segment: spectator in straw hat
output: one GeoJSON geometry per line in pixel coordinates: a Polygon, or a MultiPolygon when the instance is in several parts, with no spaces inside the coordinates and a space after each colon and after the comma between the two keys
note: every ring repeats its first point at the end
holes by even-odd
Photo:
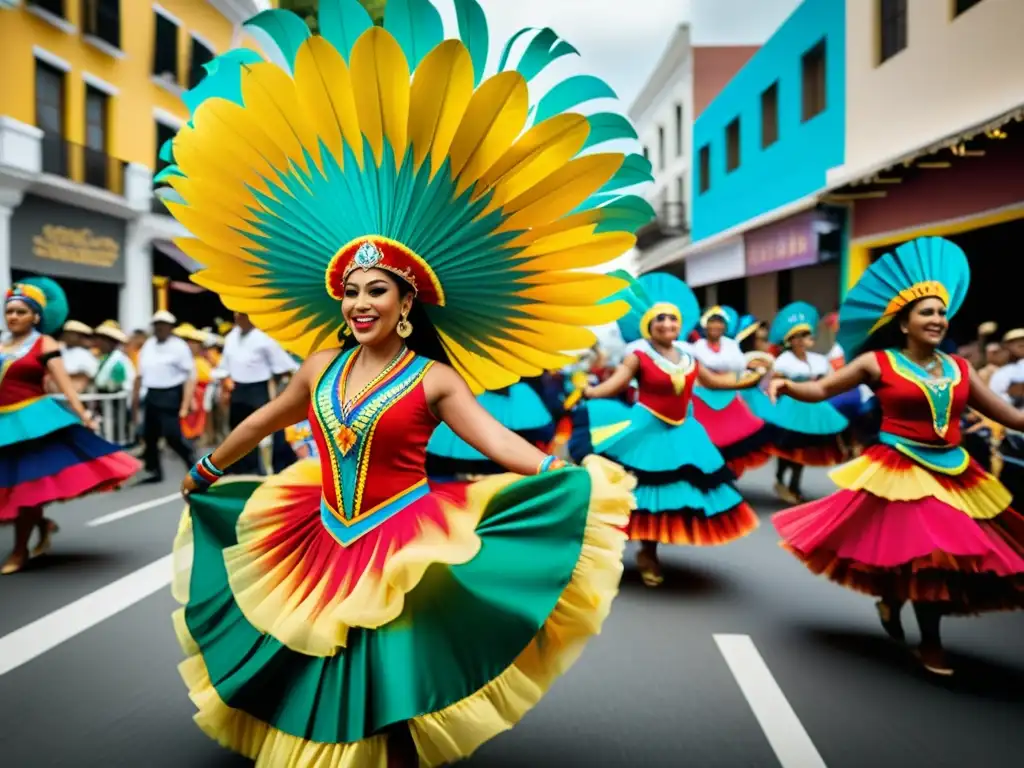
{"type": "Polygon", "coordinates": [[[71,320],[64,324],[61,336],[62,358],[66,371],[73,383],[78,393],[84,392],[91,383],[98,370],[98,361],[89,348],[94,331],[92,327],[75,320],[71,320]]]}
{"type": "MultiPolygon", "coordinates": [[[[115,394],[128,395],[133,391],[136,374],[134,365],[121,347],[129,340],[116,321],[109,320],[96,327],[93,342],[99,350],[100,355],[98,369],[93,384],[95,391],[101,394],[111,395],[115,394]]],[[[121,399],[103,405],[114,427],[113,440],[124,445],[130,442],[130,420],[128,410],[128,401],[121,399]]]]}
{"type": "Polygon", "coordinates": [[[1015,378],[1020,378],[1024,367],[1024,328],[1018,328],[1009,331],[1003,335],[1002,344],[1009,357],[1009,362],[1004,365],[992,374],[989,383],[990,388],[998,395],[1008,401],[1012,400],[1010,389],[1015,378]]]}

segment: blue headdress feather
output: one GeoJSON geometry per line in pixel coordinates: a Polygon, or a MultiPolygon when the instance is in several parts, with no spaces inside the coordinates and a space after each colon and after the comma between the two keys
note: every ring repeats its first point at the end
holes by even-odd
{"type": "Polygon", "coordinates": [[[642,322],[645,314],[656,304],[665,302],[674,305],[682,314],[681,322],[680,339],[685,339],[698,324],[700,317],[699,304],[693,292],[686,283],[674,276],[666,273],[649,273],[635,279],[624,272],[616,272],[611,275],[630,281],[630,286],[611,298],[626,301],[630,307],[630,311],[617,322],[622,337],[628,343],[643,338],[642,322]]]}
{"type": "Polygon", "coordinates": [[[35,287],[43,293],[46,299],[45,306],[41,307],[32,306],[39,312],[41,320],[37,327],[40,332],[47,335],[51,335],[60,330],[66,321],[69,313],[69,308],[66,295],[60,285],[50,278],[39,276],[34,276],[17,281],[17,284],[30,285],[35,287]]]}
{"type": "Polygon", "coordinates": [[[820,320],[819,310],[805,302],[794,302],[779,310],[771,325],[769,332],[769,341],[773,344],[784,345],[793,333],[805,329],[814,335],[820,320]]]}

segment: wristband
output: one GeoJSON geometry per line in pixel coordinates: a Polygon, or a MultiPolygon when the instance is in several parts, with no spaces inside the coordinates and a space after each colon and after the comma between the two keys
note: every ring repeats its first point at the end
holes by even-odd
{"type": "Polygon", "coordinates": [[[549,455],[542,460],[538,467],[537,474],[540,474],[562,468],[566,464],[555,456],[549,455]]]}
{"type": "Polygon", "coordinates": [[[224,472],[216,467],[211,460],[211,453],[202,458],[190,469],[189,474],[193,480],[198,490],[203,491],[209,488],[224,475],[224,472]]]}

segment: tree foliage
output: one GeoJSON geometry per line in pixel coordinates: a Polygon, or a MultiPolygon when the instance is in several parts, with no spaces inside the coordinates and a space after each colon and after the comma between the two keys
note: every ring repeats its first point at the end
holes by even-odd
{"type": "MultiPolygon", "coordinates": [[[[314,34],[318,33],[317,24],[317,16],[318,0],[280,0],[279,8],[292,11],[304,19],[314,34]]],[[[377,25],[382,25],[383,17],[386,0],[359,0],[377,25]]]]}

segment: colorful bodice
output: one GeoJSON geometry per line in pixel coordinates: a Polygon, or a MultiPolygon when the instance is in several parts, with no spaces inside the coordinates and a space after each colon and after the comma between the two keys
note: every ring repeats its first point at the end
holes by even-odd
{"type": "Polygon", "coordinates": [[[359,351],[358,347],[338,356],[327,368],[313,387],[310,409],[310,423],[318,449],[323,478],[321,513],[323,524],[341,545],[348,545],[429,492],[425,467],[427,442],[437,423],[427,403],[422,381],[433,362],[406,350],[359,393],[346,391],[346,383],[359,351]]]}
{"type": "Polygon", "coordinates": [[[896,448],[925,466],[947,474],[958,474],[966,468],[968,460],[965,452],[960,446],[961,438],[960,417],[967,404],[970,392],[969,366],[964,359],[937,352],[942,369],[941,375],[934,377],[899,351],[888,350],[875,353],[882,375],[874,388],[882,411],[881,442],[896,448]]]}
{"type": "Polygon", "coordinates": [[[650,347],[646,350],[634,350],[639,362],[639,371],[637,377],[639,388],[638,403],[666,423],[677,425],[685,420],[698,370],[698,363],[692,356],[681,351],[679,364],[672,362],[650,347]]]}
{"type": "Polygon", "coordinates": [[[40,361],[43,337],[36,333],[16,348],[0,353],[0,408],[9,407],[44,395],[43,382],[46,372],[45,367],[40,361]]]}

